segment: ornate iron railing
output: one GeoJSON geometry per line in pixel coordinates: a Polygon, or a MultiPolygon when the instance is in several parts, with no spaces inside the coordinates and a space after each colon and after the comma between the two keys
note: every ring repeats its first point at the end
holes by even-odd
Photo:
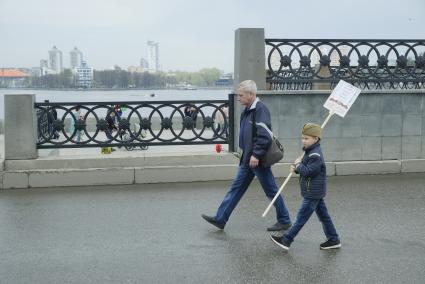
{"type": "Polygon", "coordinates": [[[321,83],[331,89],[342,79],[364,89],[414,89],[425,88],[425,40],[378,40],[326,39],[322,40],[306,39],[265,39],[267,51],[267,65],[268,69],[267,80],[271,89],[278,90],[286,89],[301,90],[313,89],[315,84],[321,83]]]}
{"type": "Polygon", "coordinates": [[[60,148],[97,147],[132,146],[179,145],[214,144],[219,143],[233,145],[233,123],[228,123],[233,120],[233,94],[229,94],[229,100],[191,101],[172,101],[120,102],[116,101],[110,102],[53,102],[35,103],[35,108],[37,112],[38,140],[37,149],[60,148]]]}

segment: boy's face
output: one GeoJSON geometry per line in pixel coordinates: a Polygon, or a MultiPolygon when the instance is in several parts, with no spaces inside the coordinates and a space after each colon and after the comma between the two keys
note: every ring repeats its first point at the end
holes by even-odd
{"type": "Polygon", "coordinates": [[[319,139],[320,138],[306,135],[302,135],[302,141],[303,147],[307,148],[309,147],[318,141],[319,139]]]}

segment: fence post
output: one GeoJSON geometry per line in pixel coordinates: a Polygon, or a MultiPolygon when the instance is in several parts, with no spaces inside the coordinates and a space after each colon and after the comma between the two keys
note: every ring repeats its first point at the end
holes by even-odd
{"type": "Polygon", "coordinates": [[[4,129],[5,137],[5,141],[4,145],[5,151],[5,160],[24,159],[34,159],[38,157],[38,151],[36,146],[37,140],[37,127],[36,112],[34,108],[35,98],[35,94],[27,94],[23,95],[5,95],[4,98],[5,117],[4,121],[5,125],[4,129]]]}

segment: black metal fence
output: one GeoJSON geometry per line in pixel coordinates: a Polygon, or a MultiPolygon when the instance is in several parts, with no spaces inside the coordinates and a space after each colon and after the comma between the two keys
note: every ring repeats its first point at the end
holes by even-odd
{"type": "Polygon", "coordinates": [[[293,90],[306,90],[314,88],[314,84],[326,83],[331,90],[341,78],[363,89],[414,89],[425,88],[425,40],[358,40],[346,39],[342,40],[332,39],[317,40],[311,39],[265,39],[267,54],[267,63],[268,69],[267,80],[272,90],[282,90],[286,89],[293,90]]]}
{"type": "Polygon", "coordinates": [[[37,114],[38,140],[37,149],[59,148],[106,147],[123,146],[127,147],[164,145],[229,144],[230,149],[233,144],[233,122],[233,113],[234,109],[233,94],[229,94],[229,100],[191,101],[167,101],[121,102],[117,101],[107,102],[54,102],[34,103],[37,114]]]}

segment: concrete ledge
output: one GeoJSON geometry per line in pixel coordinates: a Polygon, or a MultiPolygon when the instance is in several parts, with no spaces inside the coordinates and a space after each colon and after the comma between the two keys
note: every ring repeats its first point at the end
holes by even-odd
{"type": "MultiPolygon", "coordinates": [[[[5,189],[16,188],[78,186],[129,184],[176,182],[186,182],[220,180],[232,180],[235,176],[237,172],[238,164],[234,158],[227,160],[228,157],[219,157],[220,161],[233,162],[230,164],[217,164],[201,165],[202,161],[198,161],[194,164],[186,166],[189,162],[180,165],[158,166],[132,167],[114,167],[106,168],[39,170],[5,171],[0,174],[0,187],[5,189]]],[[[332,176],[381,174],[385,174],[406,172],[425,172],[425,159],[419,160],[411,160],[363,161],[339,162],[331,162],[327,163],[327,175],[332,176]]],[[[278,163],[271,168],[276,178],[285,178],[289,173],[289,163],[278,163]]],[[[192,156],[187,159],[192,163],[195,161],[192,156]]],[[[177,157],[171,164],[178,163],[177,157]]],[[[153,163],[160,163],[160,159],[153,163]]],[[[208,162],[213,162],[207,159],[208,162]]]]}
{"type": "Polygon", "coordinates": [[[195,166],[157,167],[141,168],[135,169],[135,183],[152,183],[175,182],[189,182],[200,181],[223,180],[230,180],[234,178],[237,172],[238,164],[232,165],[207,165],[195,166]]]}
{"type": "Polygon", "coordinates": [[[106,185],[123,184],[132,184],[134,181],[134,168],[109,168],[107,169],[71,170],[49,170],[33,171],[29,172],[29,187],[45,187],[68,186],[106,185]]]}
{"type": "Polygon", "coordinates": [[[336,174],[336,163],[334,162],[326,162],[327,177],[328,176],[335,176],[336,174]]]}
{"type": "Polygon", "coordinates": [[[290,163],[278,163],[274,165],[273,164],[272,168],[273,176],[274,174],[275,178],[284,178],[288,176],[290,167],[290,163]]]}
{"type": "Polygon", "coordinates": [[[408,172],[425,172],[425,159],[413,159],[409,160],[402,160],[401,165],[401,172],[407,173],[408,172]]]}
{"type": "Polygon", "coordinates": [[[6,189],[19,188],[28,188],[29,186],[29,176],[28,172],[20,171],[22,172],[5,172],[4,171],[2,180],[3,178],[2,188],[6,189]]]}
{"type": "Polygon", "coordinates": [[[180,166],[203,165],[232,164],[236,164],[237,160],[233,155],[228,153],[216,154],[175,154],[171,155],[168,153],[166,154],[137,156],[123,155],[113,157],[109,156],[99,156],[89,157],[85,156],[77,157],[68,157],[64,158],[52,157],[42,158],[31,160],[5,160],[5,169],[8,171],[29,170],[58,169],[81,169],[104,168],[144,167],[151,166],[180,166]]]}
{"type": "Polygon", "coordinates": [[[193,154],[171,155],[166,153],[162,155],[146,156],[144,162],[144,167],[157,166],[180,166],[203,165],[233,165],[238,163],[237,159],[234,155],[229,153],[225,153],[217,154],[218,153],[210,154],[193,154]]]}
{"type": "Polygon", "coordinates": [[[401,162],[398,160],[391,160],[389,161],[364,161],[342,162],[336,162],[335,165],[336,175],[340,176],[347,175],[379,174],[400,173],[401,171],[401,162]]]}

